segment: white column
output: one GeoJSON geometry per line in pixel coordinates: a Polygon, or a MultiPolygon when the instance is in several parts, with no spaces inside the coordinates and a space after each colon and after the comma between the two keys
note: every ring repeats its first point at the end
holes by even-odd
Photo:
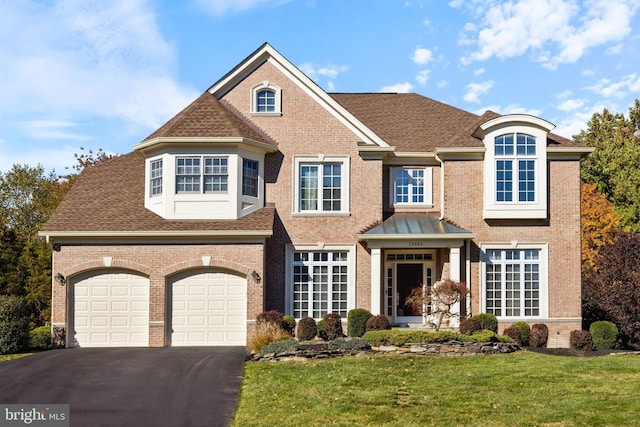
{"type": "MultiPolygon", "coordinates": [[[[457,247],[450,248],[449,261],[449,279],[456,282],[460,281],[461,254],[461,249],[457,247]]],[[[450,326],[455,327],[459,327],[459,318],[453,317],[450,321],[450,326]]],[[[460,313],[460,303],[458,302],[452,306],[451,311],[453,313],[460,313]]]]}
{"type": "Polygon", "coordinates": [[[373,315],[377,315],[381,313],[381,280],[381,249],[375,248],[371,250],[371,288],[370,290],[371,306],[370,310],[373,315]]]}

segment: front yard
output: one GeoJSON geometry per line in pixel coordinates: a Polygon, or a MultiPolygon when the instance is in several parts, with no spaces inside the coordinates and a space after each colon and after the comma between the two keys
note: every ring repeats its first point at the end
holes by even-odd
{"type": "Polygon", "coordinates": [[[486,356],[457,357],[397,355],[369,355],[298,362],[250,362],[245,365],[244,381],[233,426],[420,426],[438,425],[443,426],[473,425],[492,426],[594,426],[639,425],[640,401],[640,355],[620,355],[589,358],[553,356],[524,351],[516,353],[486,356]]]}

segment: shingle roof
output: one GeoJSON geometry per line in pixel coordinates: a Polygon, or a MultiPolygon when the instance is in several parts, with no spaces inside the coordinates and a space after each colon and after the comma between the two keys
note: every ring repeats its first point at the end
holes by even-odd
{"type": "MultiPolygon", "coordinates": [[[[501,115],[489,110],[480,116],[414,93],[351,93],[334,93],[329,95],[389,144],[401,152],[433,152],[436,148],[455,147],[484,147],[482,141],[472,135],[480,124],[501,115]]],[[[554,134],[549,134],[548,143],[556,146],[577,147],[582,146],[573,141],[554,134]]]]}
{"type": "Polygon", "coordinates": [[[167,220],[144,208],[145,160],[137,151],[126,155],[119,156],[85,169],[43,229],[43,233],[60,232],[167,232],[192,231],[200,232],[211,231],[272,231],[275,208],[267,207],[236,220],[192,220],[167,220]]]}
{"type": "Polygon", "coordinates": [[[210,92],[205,92],[193,102],[143,141],[164,137],[208,137],[212,138],[221,137],[242,137],[274,145],[276,144],[263,132],[240,114],[234,111],[233,107],[226,103],[217,99],[210,92]]]}

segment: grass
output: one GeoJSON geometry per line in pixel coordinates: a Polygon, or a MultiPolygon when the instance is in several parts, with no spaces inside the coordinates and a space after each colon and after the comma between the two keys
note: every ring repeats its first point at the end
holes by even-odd
{"type": "Polygon", "coordinates": [[[373,355],[315,360],[304,362],[247,362],[239,402],[232,426],[430,426],[585,426],[640,425],[640,357],[635,355],[606,356],[593,358],[561,357],[522,351],[504,355],[461,357],[395,355],[373,355]]]}
{"type": "Polygon", "coordinates": [[[19,358],[31,355],[34,353],[19,353],[17,354],[12,354],[0,355],[0,363],[3,362],[19,358]]]}

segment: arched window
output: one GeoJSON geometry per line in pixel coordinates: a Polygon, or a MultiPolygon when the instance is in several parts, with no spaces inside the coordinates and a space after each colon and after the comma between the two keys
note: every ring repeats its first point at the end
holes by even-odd
{"type": "Polygon", "coordinates": [[[252,88],[251,112],[253,115],[276,116],[281,115],[281,89],[276,85],[266,81],[257,85],[252,88]]]}
{"type": "Polygon", "coordinates": [[[256,107],[256,112],[275,112],[275,104],[276,96],[274,91],[268,89],[264,89],[257,92],[256,107]]]}

